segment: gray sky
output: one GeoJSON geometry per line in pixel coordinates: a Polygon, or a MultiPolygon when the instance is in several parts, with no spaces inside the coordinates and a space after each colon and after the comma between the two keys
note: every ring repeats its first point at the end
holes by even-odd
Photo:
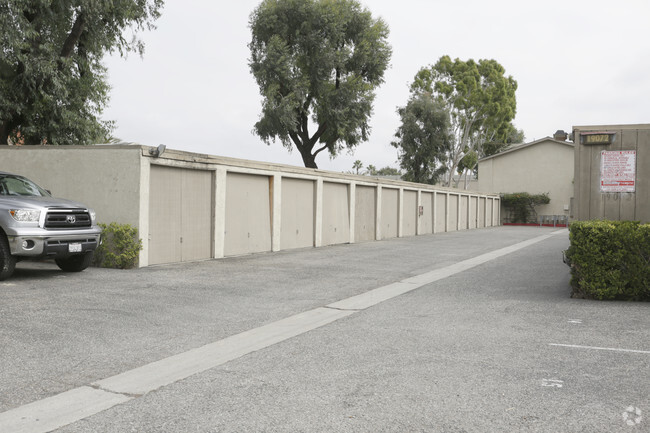
{"type": "MultiPolygon", "coordinates": [[[[380,16],[389,24],[393,57],[383,85],[377,90],[370,140],[357,147],[352,155],[345,153],[333,160],[322,152],[316,159],[320,169],[348,172],[357,158],[367,165],[397,167],[397,151],[390,143],[399,124],[396,108],[405,105],[408,98],[408,87],[419,68],[435,63],[443,55],[463,59],[496,59],[518,83],[516,127],[524,130],[527,142],[549,136],[559,129],[569,132],[573,125],[650,123],[650,3],[646,0],[571,0],[535,2],[508,0],[361,0],[375,17],[380,16]]],[[[106,58],[112,88],[110,104],[102,118],[118,123],[114,135],[122,140],[155,146],[162,143],[169,148],[194,152],[303,166],[298,151],[289,152],[278,142],[267,147],[251,131],[259,117],[261,96],[248,68],[249,16],[260,0],[167,0],[156,30],[141,35],[146,45],[144,59],[132,54],[126,60],[116,56],[106,58]]]]}

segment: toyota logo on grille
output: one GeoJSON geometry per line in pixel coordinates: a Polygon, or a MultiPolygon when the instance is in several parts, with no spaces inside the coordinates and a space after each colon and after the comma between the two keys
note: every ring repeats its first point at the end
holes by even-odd
{"type": "Polygon", "coordinates": [[[66,222],[70,224],[74,224],[76,222],[76,218],[75,215],[67,215],[66,218],[66,222]]]}

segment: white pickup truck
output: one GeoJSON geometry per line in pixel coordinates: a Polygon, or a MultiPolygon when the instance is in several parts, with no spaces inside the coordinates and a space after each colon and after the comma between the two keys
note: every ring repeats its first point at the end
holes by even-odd
{"type": "Polygon", "coordinates": [[[87,268],[91,263],[93,254],[100,242],[101,230],[97,225],[94,211],[80,203],[52,197],[50,193],[25,177],[0,171],[0,281],[12,276],[17,261],[27,259],[37,259],[52,258],[63,271],[79,272],[87,268]]]}

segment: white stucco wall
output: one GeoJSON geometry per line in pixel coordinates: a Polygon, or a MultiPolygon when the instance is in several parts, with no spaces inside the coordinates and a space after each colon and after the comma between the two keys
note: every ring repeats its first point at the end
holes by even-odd
{"type": "Polygon", "coordinates": [[[51,192],[54,196],[78,201],[96,210],[99,223],[116,222],[138,226],[140,222],[141,160],[141,147],[120,146],[0,146],[0,170],[25,176],[51,192]]]}

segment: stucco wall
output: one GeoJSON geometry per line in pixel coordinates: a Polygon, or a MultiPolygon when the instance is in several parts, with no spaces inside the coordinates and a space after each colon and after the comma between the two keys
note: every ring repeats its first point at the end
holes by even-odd
{"type": "Polygon", "coordinates": [[[574,161],[574,148],[572,143],[556,141],[552,139],[545,139],[522,146],[518,149],[502,153],[479,161],[479,192],[503,193],[526,192],[532,194],[548,193],[550,198],[550,204],[536,207],[537,215],[568,215],[570,202],[573,195],[574,161]]]}
{"type": "Polygon", "coordinates": [[[25,176],[51,192],[54,196],[79,201],[96,210],[99,222],[105,223],[116,222],[138,226],[140,215],[141,167],[140,147],[118,146],[105,147],[100,146],[0,146],[0,170],[25,176]]]}

